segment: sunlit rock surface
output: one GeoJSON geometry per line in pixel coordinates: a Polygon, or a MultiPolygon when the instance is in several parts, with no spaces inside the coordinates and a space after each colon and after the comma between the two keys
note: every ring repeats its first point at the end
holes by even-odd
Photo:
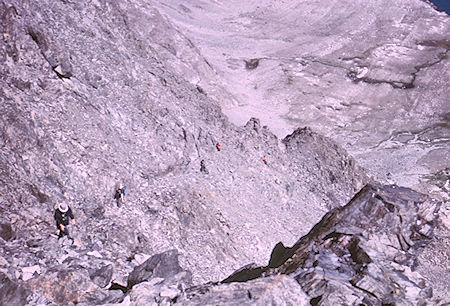
{"type": "MultiPolygon", "coordinates": [[[[318,133],[321,129],[306,121],[299,124],[285,137],[277,137],[263,120],[252,118],[236,126],[220,110],[239,96],[226,85],[229,81],[210,61],[196,43],[165,18],[152,3],[144,1],[94,1],[87,3],[72,1],[2,0],[0,4],[0,251],[0,303],[17,305],[94,304],[167,304],[191,300],[188,294],[207,283],[224,279],[237,269],[246,265],[263,266],[269,262],[272,246],[292,246],[318,222],[328,210],[346,205],[361,188],[373,179],[337,142],[318,133]],[[74,212],[76,224],[70,228],[73,239],[57,239],[53,215],[56,204],[66,202],[74,212]],[[120,208],[114,199],[115,188],[124,184],[128,193],[120,208]]],[[[447,291],[448,243],[446,211],[444,206],[433,228],[438,225],[427,248],[418,256],[417,269],[425,279],[425,287],[435,287],[434,301],[442,300],[447,291]]],[[[247,284],[228,284],[230,290],[240,289],[238,304],[248,295],[245,290],[261,292],[260,303],[304,303],[312,294],[297,285],[289,276],[274,274],[268,287],[264,278],[247,284]]],[[[252,55],[238,62],[246,67],[244,71],[258,73],[266,61],[252,55]]],[[[431,178],[444,189],[446,173],[443,169],[431,178]]],[[[351,87],[368,83],[361,81],[354,83],[345,76],[351,87]]],[[[367,72],[356,71],[357,78],[367,72]]]]}
{"type": "Polygon", "coordinates": [[[448,179],[436,183],[438,171],[448,170],[450,151],[449,147],[450,137],[449,119],[450,107],[450,66],[448,58],[450,47],[450,17],[445,13],[436,11],[426,0],[395,0],[355,1],[351,0],[225,1],[202,1],[198,3],[172,0],[158,1],[160,10],[170,18],[198,47],[220,76],[224,86],[235,96],[234,100],[223,99],[220,104],[233,123],[243,124],[250,117],[257,117],[281,138],[299,126],[306,125],[334,139],[351,153],[360,163],[381,180],[434,193],[449,200],[449,185],[442,187],[448,179]]]}

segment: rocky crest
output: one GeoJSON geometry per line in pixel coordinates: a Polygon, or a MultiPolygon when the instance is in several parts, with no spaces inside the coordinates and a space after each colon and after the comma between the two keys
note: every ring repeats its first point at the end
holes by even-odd
{"type": "MultiPolygon", "coordinates": [[[[336,208],[327,213],[318,224],[292,247],[286,248],[280,243],[274,248],[268,265],[264,267],[245,267],[235,272],[215,287],[190,290],[186,292],[184,299],[193,305],[198,304],[212,305],[219,301],[225,304],[235,300],[235,296],[239,296],[244,304],[261,304],[268,299],[276,303],[277,294],[271,293],[270,285],[275,282],[286,283],[286,278],[280,275],[287,275],[296,282],[290,281],[289,291],[294,292],[299,285],[306,294],[302,301],[303,305],[382,305],[406,305],[410,304],[421,305],[432,299],[432,288],[416,271],[418,254],[431,240],[436,223],[440,203],[424,195],[399,186],[367,185],[345,206],[336,208]],[[249,282],[241,287],[225,285],[234,282],[249,282]],[[264,289],[255,289],[251,284],[256,277],[255,287],[260,288],[262,282],[264,289]]],[[[292,300],[288,297],[282,302],[296,304],[299,297],[295,296],[292,300]]]]}

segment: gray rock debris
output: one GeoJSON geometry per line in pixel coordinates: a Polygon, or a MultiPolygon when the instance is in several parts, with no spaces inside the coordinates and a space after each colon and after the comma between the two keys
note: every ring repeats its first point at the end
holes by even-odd
{"type": "MultiPolygon", "coordinates": [[[[312,305],[343,305],[366,304],[376,305],[383,304],[406,305],[412,304],[417,305],[432,301],[440,302],[433,298],[432,287],[416,270],[420,251],[432,241],[433,232],[437,225],[437,213],[441,204],[422,194],[398,186],[366,185],[347,205],[333,209],[305,236],[300,239],[292,248],[286,248],[279,243],[273,251],[269,265],[265,267],[244,267],[231,275],[222,283],[246,282],[245,287],[251,289],[259,286],[249,280],[256,279],[267,286],[280,274],[285,274],[295,279],[302,289],[307,294],[312,305]]],[[[185,293],[183,299],[193,304],[204,301],[206,297],[211,300],[219,299],[226,304],[233,304],[240,298],[234,298],[240,294],[240,289],[225,289],[227,285],[205,286],[185,293]]],[[[278,296],[278,292],[271,292],[273,299],[278,296]]],[[[296,285],[291,285],[291,290],[296,290],[296,285]]],[[[243,304],[252,304],[249,300],[243,304]]]]}
{"type": "Polygon", "coordinates": [[[257,117],[278,136],[283,137],[304,124],[340,143],[362,165],[381,180],[448,198],[448,194],[438,189],[424,178],[445,168],[450,164],[448,116],[450,109],[450,73],[449,51],[450,47],[450,19],[448,14],[436,11],[427,0],[373,0],[369,1],[335,0],[301,1],[289,0],[275,2],[271,0],[229,0],[225,2],[206,0],[199,5],[181,0],[155,0],[155,6],[201,49],[204,56],[221,77],[222,84],[236,98],[219,100],[224,111],[233,123],[244,124],[251,117],[257,117]]]}
{"type": "MultiPolygon", "coordinates": [[[[193,44],[179,32],[147,1],[120,2],[107,0],[88,2],[41,0],[0,0],[0,212],[3,226],[0,241],[0,271],[14,284],[31,292],[27,299],[28,304],[91,304],[138,302],[140,286],[152,289],[149,298],[161,303],[173,303],[191,283],[199,284],[224,278],[239,267],[252,263],[263,265],[269,260],[267,251],[281,240],[284,245],[291,245],[321,218],[329,208],[345,205],[360,188],[371,180],[366,173],[334,142],[308,129],[300,129],[281,141],[255,118],[240,128],[231,124],[221,111],[219,103],[231,96],[214,83],[217,75],[193,44]],[[170,250],[178,250],[180,271],[173,275],[153,275],[158,267],[138,279],[142,282],[128,290],[126,280],[139,264],[136,255],[164,254],[170,250]],[[73,210],[77,224],[70,229],[74,240],[56,238],[53,216],[55,205],[66,202],[73,210]],[[127,201],[119,208],[113,198],[118,182],[127,186],[127,201]],[[206,162],[208,174],[201,173],[198,168],[202,159],[206,162]]],[[[264,64],[261,60],[255,72],[264,64]]]]}
{"type": "MultiPolygon", "coordinates": [[[[180,265],[191,270],[194,283],[222,279],[240,266],[253,262],[263,265],[268,259],[265,251],[279,241],[291,244],[321,218],[329,207],[345,204],[357,190],[369,180],[364,170],[350,163],[342,165],[341,160],[349,161],[351,157],[313,132],[301,136],[303,144],[311,152],[299,154],[297,149],[286,149],[291,140],[281,141],[255,118],[243,127],[238,127],[228,122],[212,95],[198,92],[196,80],[214,74],[195,47],[149,4],[143,1],[120,3],[112,1],[82,5],[66,1],[5,1],[0,2],[2,9],[1,27],[8,37],[0,41],[0,96],[0,166],[2,223],[10,224],[16,238],[0,246],[11,266],[8,276],[12,276],[23,266],[41,265],[41,278],[50,270],[68,271],[75,262],[89,286],[108,294],[90,279],[91,269],[113,265],[113,282],[123,280],[135,267],[132,259],[135,254],[157,254],[176,248],[180,254],[180,265]],[[55,227],[52,217],[55,205],[66,202],[73,210],[77,224],[71,230],[74,241],[54,239],[55,227]],[[113,198],[118,181],[127,187],[127,201],[122,207],[118,208],[113,198]],[[53,71],[58,65],[69,70],[72,76],[62,77],[53,71]],[[200,173],[199,166],[203,158],[209,174],[200,173]],[[338,178],[328,189],[326,182],[334,177],[338,178]],[[327,163],[336,157],[340,159],[328,167],[327,163]],[[327,156],[313,153],[315,149],[325,152],[327,156]],[[219,152],[215,146],[219,141],[223,147],[219,152]],[[87,254],[96,251],[102,258],[87,254]]],[[[228,95],[216,87],[215,96],[223,99],[228,95]]]]}

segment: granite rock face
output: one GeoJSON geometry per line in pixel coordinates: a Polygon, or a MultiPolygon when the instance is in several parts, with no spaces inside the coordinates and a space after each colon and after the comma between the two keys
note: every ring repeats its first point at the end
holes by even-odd
{"type": "MultiPolygon", "coordinates": [[[[225,101],[234,99],[221,82],[222,78],[196,46],[149,2],[136,0],[124,2],[104,0],[81,3],[74,1],[0,0],[0,273],[2,280],[1,303],[37,305],[149,304],[194,303],[195,292],[210,282],[224,279],[241,266],[263,267],[270,260],[271,269],[285,261],[287,246],[292,245],[323,217],[327,211],[347,204],[358,191],[372,179],[338,143],[306,127],[297,129],[281,140],[256,118],[249,119],[244,125],[236,126],[223,115],[220,107],[225,101]],[[57,239],[53,212],[59,203],[67,203],[74,212],[76,224],[68,226],[72,237],[57,239]],[[126,195],[120,207],[113,196],[120,184],[126,186],[126,195]],[[270,259],[269,250],[280,241],[274,256],[270,259]]],[[[307,303],[312,294],[283,271],[274,271],[274,275],[243,284],[230,284],[213,287],[211,299],[221,303],[227,296],[213,297],[215,289],[220,295],[237,290],[235,305],[250,297],[250,303],[307,303]]],[[[248,60],[249,72],[261,69],[261,60],[248,60]]],[[[426,271],[431,264],[423,259],[421,268],[426,271]]],[[[439,291],[445,292],[446,284],[439,291]]]]}

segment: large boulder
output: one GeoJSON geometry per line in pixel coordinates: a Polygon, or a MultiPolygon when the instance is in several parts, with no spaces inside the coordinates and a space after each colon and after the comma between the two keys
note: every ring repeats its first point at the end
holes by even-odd
{"type": "Polygon", "coordinates": [[[90,275],[91,280],[100,287],[103,288],[107,286],[111,281],[113,274],[113,266],[111,265],[106,265],[102,267],[93,271],[90,275]]]}
{"type": "Polygon", "coordinates": [[[30,295],[30,291],[8,278],[5,274],[0,272],[0,305],[25,305],[27,301],[27,297],[30,295]]]}
{"type": "Polygon", "coordinates": [[[64,266],[60,266],[48,270],[45,275],[43,275],[31,279],[26,282],[26,287],[43,296],[50,301],[57,304],[75,304],[91,300],[91,298],[100,288],[90,279],[88,271],[79,267],[65,268],[64,266]]]}
{"type": "Polygon", "coordinates": [[[5,240],[8,241],[14,239],[15,235],[15,233],[10,223],[1,223],[0,226],[0,237],[5,240]]]}
{"type": "Polygon", "coordinates": [[[135,267],[128,277],[127,288],[130,289],[135,285],[142,282],[146,281],[153,277],[168,278],[177,274],[183,271],[179,264],[178,259],[179,254],[177,250],[170,250],[168,251],[154,255],[147,260],[139,266],[135,267]]]}
{"type": "Polygon", "coordinates": [[[200,286],[191,288],[186,291],[175,301],[181,305],[262,305],[293,305],[304,306],[309,305],[310,299],[295,280],[288,276],[282,275],[277,275],[264,278],[260,278],[243,283],[230,283],[217,286],[200,286]]]}

